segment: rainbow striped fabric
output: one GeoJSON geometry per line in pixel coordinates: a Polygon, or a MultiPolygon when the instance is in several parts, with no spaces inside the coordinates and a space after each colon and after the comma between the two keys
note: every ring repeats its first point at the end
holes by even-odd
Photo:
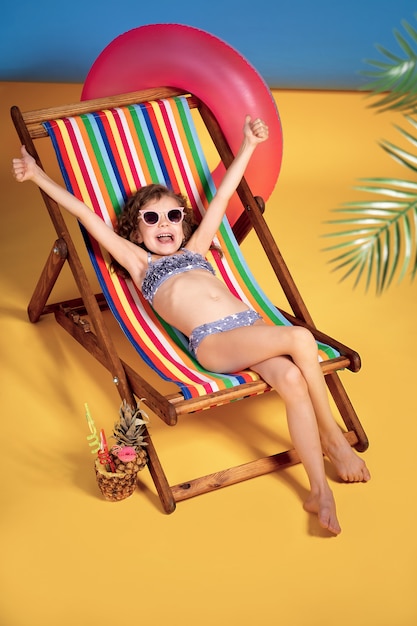
{"type": "MultiPolygon", "coordinates": [[[[127,198],[143,185],[159,182],[187,196],[197,215],[202,215],[215,192],[214,184],[200,144],[193,118],[185,96],[106,110],[47,122],[45,126],[52,140],[67,188],[90,207],[110,225],[114,225],[127,198]]],[[[131,281],[123,279],[110,270],[110,256],[99,244],[83,231],[89,254],[108,304],[127,337],[148,365],[163,378],[179,385],[185,399],[203,395],[259,379],[251,370],[232,375],[221,375],[206,371],[197,363],[188,350],[188,341],[183,335],[159,318],[131,281]]],[[[258,285],[242,254],[225,217],[215,242],[222,248],[223,256],[214,251],[209,253],[208,258],[215,268],[217,276],[224,281],[232,292],[261,314],[271,324],[289,324],[258,285]]],[[[331,348],[319,343],[320,358],[326,359],[339,355],[331,348]]]]}

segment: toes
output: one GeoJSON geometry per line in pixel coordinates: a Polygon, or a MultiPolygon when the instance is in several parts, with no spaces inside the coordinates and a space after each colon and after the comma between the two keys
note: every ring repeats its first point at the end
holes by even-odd
{"type": "Polygon", "coordinates": [[[320,511],[319,516],[318,515],[320,525],[324,528],[337,535],[341,533],[341,528],[337,520],[338,519],[334,519],[329,511],[323,510],[325,511],[320,511]]]}
{"type": "Polygon", "coordinates": [[[365,482],[369,481],[371,477],[368,469],[363,462],[359,467],[355,467],[344,469],[339,472],[339,477],[344,481],[349,483],[360,482],[365,482]]]}
{"type": "Polygon", "coordinates": [[[364,478],[363,479],[365,483],[371,479],[371,475],[367,467],[365,467],[363,473],[364,478]]]}

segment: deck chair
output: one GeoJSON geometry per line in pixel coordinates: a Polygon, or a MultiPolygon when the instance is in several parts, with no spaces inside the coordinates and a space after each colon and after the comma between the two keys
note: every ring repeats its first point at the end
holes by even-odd
{"type": "MultiPolygon", "coordinates": [[[[101,288],[100,294],[94,292],[59,208],[49,197],[42,193],[57,235],[28,307],[29,320],[36,322],[45,314],[54,314],[57,322],[109,371],[122,399],[134,405],[138,398],[168,425],[174,425],[181,415],[197,412],[267,392],[269,386],[251,371],[236,372],[232,375],[220,375],[204,370],[189,353],[187,339],[160,319],[131,282],[111,271],[109,255],[83,230],[83,236],[101,288]],[[165,394],[119,356],[104,316],[105,309],[111,310],[124,333],[146,364],[164,380],[172,382],[173,392],[165,394]],[[50,294],[64,264],[69,264],[81,296],[71,300],[49,303],[50,294]]],[[[23,113],[15,106],[11,113],[20,140],[41,165],[35,141],[50,136],[67,188],[100,215],[109,225],[113,225],[127,197],[140,186],[152,182],[161,182],[187,195],[199,220],[216,189],[198,136],[195,120],[199,115],[226,168],[234,157],[214,116],[201,100],[179,89],[160,88],[83,102],[67,106],[23,113]]],[[[244,178],[238,189],[243,212],[233,227],[224,219],[215,242],[223,252],[211,251],[210,258],[218,275],[236,295],[261,313],[269,324],[297,324],[309,328],[317,340],[322,367],[328,387],[346,427],[345,438],[360,452],[369,446],[365,433],[337,373],[346,368],[357,373],[361,366],[358,353],[317,330],[264,219],[262,199],[254,197],[244,178]],[[291,313],[274,305],[259,286],[242,254],[239,244],[252,227],[258,236],[289,305],[291,313]]],[[[148,466],[164,510],[171,514],[179,501],[267,473],[299,462],[296,451],[289,450],[174,485],[169,484],[153,442],[148,432],[148,466]]]]}

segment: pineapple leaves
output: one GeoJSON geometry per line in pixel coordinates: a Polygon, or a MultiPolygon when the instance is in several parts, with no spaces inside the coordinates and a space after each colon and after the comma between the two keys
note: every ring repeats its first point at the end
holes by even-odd
{"type": "Polygon", "coordinates": [[[148,416],[144,410],[140,408],[140,404],[136,407],[130,406],[124,399],[119,411],[119,420],[114,426],[112,437],[115,439],[118,445],[123,445],[130,446],[137,450],[149,444],[146,441],[146,427],[149,421],[148,416]]]}
{"type": "Polygon", "coordinates": [[[417,32],[407,21],[401,21],[405,35],[395,29],[394,36],[403,54],[402,56],[396,55],[380,45],[375,46],[385,60],[369,60],[365,61],[375,69],[371,70],[364,70],[359,73],[368,78],[368,82],[361,86],[361,90],[370,92],[369,96],[383,96],[369,106],[377,108],[381,111],[396,110],[411,114],[416,113],[417,109],[417,32]]]}

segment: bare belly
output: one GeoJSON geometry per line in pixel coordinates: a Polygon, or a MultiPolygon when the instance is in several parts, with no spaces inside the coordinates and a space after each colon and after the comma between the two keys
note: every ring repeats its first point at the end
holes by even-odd
{"type": "Polygon", "coordinates": [[[156,311],[165,321],[179,330],[187,336],[199,325],[211,322],[240,311],[246,310],[248,306],[233,295],[222,281],[206,271],[195,270],[175,275],[160,286],[154,298],[154,307],[156,311]]]}

